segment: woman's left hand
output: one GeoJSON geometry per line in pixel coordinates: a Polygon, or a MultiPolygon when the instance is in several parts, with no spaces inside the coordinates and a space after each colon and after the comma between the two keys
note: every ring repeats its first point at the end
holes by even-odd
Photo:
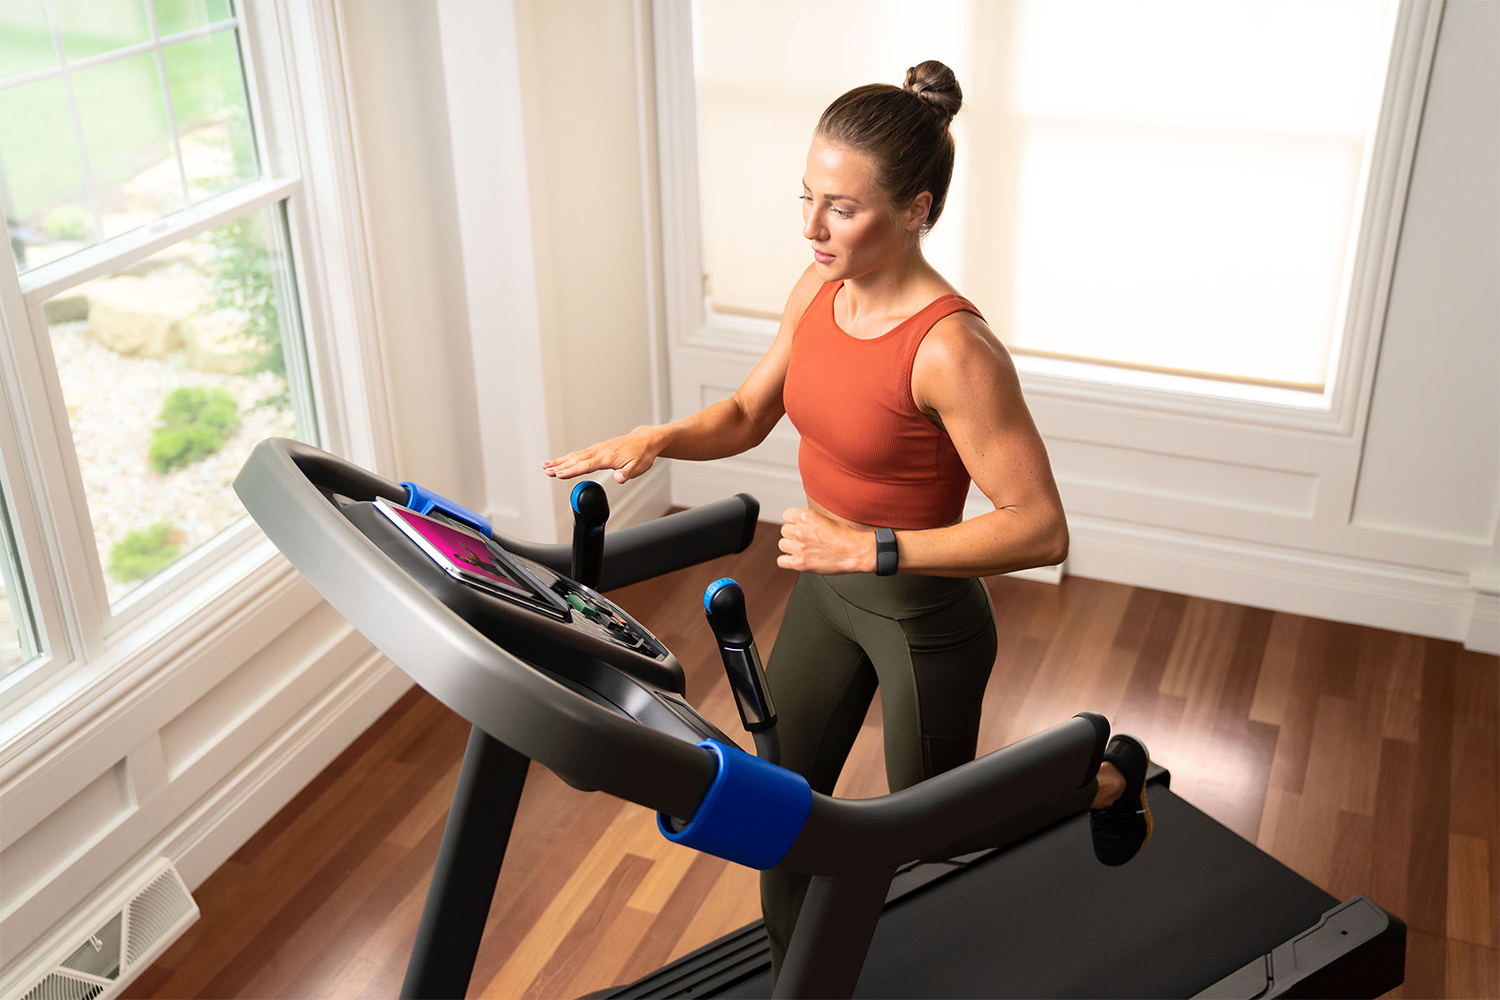
{"type": "Polygon", "coordinates": [[[872,533],[854,529],[817,512],[803,508],[790,508],[785,511],[779,547],[782,553],[777,560],[779,567],[800,571],[829,575],[873,571],[874,538],[872,533]]]}

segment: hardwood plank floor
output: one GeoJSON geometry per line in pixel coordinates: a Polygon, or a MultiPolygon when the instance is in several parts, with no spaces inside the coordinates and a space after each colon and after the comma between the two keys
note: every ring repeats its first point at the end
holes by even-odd
{"type": "MultiPolygon", "coordinates": [[[[1001,645],[985,701],[981,754],[1086,709],[1105,712],[1118,730],[1138,733],[1172,774],[1177,793],[1340,899],[1361,892],[1409,922],[1407,981],[1396,997],[1500,997],[1500,662],[1451,643],[1080,578],[1052,586],[996,577],[991,581],[1001,645]]],[[[393,997],[398,994],[467,736],[466,723],[414,688],[195,892],[204,917],[125,993],[131,997],[393,997]]],[[[471,985],[473,997],[571,997],[639,976],[759,916],[756,873],[665,842],[647,810],[600,794],[580,794],[539,766],[532,766],[471,985]]],[[[688,698],[727,733],[741,730],[700,605],[704,587],[719,576],[733,576],[744,585],[763,654],[770,654],[795,574],[775,567],[777,532],[764,526],[749,551],[611,594],[676,652],[688,673],[688,698]]],[[[878,696],[836,792],[861,798],[885,793],[878,696]]]]}

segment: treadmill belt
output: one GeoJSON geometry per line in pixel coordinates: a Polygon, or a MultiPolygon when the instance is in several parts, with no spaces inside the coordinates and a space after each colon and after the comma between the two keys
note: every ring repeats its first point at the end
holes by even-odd
{"type": "MultiPolygon", "coordinates": [[[[1010,849],[981,859],[962,872],[891,903],[880,920],[855,997],[1190,997],[1315,924],[1338,901],[1161,786],[1153,785],[1148,795],[1155,823],[1152,840],[1139,856],[1121,868],[1106,868],[1094,859],[1086,813],[1010,849]]],[[[769,966],[718,995],[730,997],[769,997],[771,985],[769,966]]]]}

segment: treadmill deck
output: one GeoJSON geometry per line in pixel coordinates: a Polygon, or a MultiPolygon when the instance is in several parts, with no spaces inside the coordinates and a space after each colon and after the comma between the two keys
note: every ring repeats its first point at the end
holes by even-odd
{"type": "MultiPolygon", "coordinates": [[[[1151,784],[1148,799],[1154,818],[1153,837],[1141,854],[1124,866],[1112,869],[1098,863],[1092,853],[1087,814],[1078,815],[1007,850],[993,853],[886,904],[854,996],[858,997],[1192,997],[1317,924],[1339,901],[1170,792],[1162,783],[1151,784]]],[[[609,996],[770,997],[771,977],[763,929],[758,921],[609,996]]]]}

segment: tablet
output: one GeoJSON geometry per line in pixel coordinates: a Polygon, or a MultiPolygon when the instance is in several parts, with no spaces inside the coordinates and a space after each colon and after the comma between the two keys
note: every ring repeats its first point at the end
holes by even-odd
{"type": "Polygon", "coordinates": [[[455,523],[421,514],[377,497],[374,505],[450,576],[474,587],[525,604],[554,618],[567,618],[569,609],[562,599],[540,584],[493,542],[455,523]]]}

